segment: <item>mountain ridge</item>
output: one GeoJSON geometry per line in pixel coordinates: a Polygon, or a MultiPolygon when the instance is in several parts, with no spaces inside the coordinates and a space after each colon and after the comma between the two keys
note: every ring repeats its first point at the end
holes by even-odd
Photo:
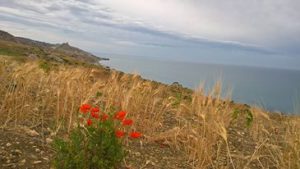
{"type": "MultiPolygon", "coordinates": [[[[34,48],[40,51],[41,52],[36,53],[31,50],[32,51],[28,50],[25,52],[19,54],[25,56],[43,57],[50,59],[59,60],[64,60],[65,58],[66,57],[80,61],[86,62],[94,64],[98,64],[100,60],[110,60],[107,58],[102,58],[76,47],[72,46],[67,42],[66,42],[59,44],[53,44],[45,42],[38,41],[23,37],[18,37],[11,34],[5,31],[1,30],[0,31],[0,40],[4,42],[8,42],[13,44],[11,45],[24,45],[24,47],[34,48]]],[[[4,49],[6,45],[2,45],[0,49],[3,48],[4,49]]],[[[1,55],[1,50],[0,53],[1,55]]]]}

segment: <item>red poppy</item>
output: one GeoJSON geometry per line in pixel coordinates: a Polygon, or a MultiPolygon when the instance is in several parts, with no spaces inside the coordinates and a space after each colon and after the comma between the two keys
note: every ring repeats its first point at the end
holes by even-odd
{"type": "Polygon", "coordinates": [[[117,130],[115,133],[116,137],[118,138],[122,138],[125,134],[126,133],[120,130],[117,130]]]}
{"type": "Polygon", "coordinates": [[[90,126],[92,125],[92,120],[90,119],[87,120],[87,125],[90,126]]]}
{"type": "Polygon", "coordinates": [[[99,118],[99,114],[96,112],[91,112],[91,116],[94,118],[98,119],[99,118]]]}
{"type": "Polygon", "coordinates": [[[122,120],[121,121],[125,118],[126,114],[126,112],[125,111],[121,111],[117,113],[116,113],[114,118],[118,120],[122,120]]]}
{"type": "Polygon", "coordinates": [[[109,115],[105,114],[103,114],[101,119],[102,121],[106,121],[109,117],[109,115]]]}
{"type": "Polygon", "coordinates": [[[91,112],[95,112],[96,113],[100,111],[98,107],[95,107],[91,109],[91,112]]]}
{"type": "Polygon", "coordinates": [[[90,110],[91,106],[88,104],[82,104],[80,108],[80,110],[82,113],[86,113],[90,110]]]}
{"type": "Polygon", "coordinates": [[[139,132],[132,132],[131,134],[130,132],[130,137],[133,138],[137,138],[141,137],[141,133],[139,132]]]}
{"type": "Polygon", "coordinates": [[[123,125],[124,126],[129,126],[133,124],[133,120],[131,119],[125,119],[125,121],[124,119],[122,123],[123,125]]]}

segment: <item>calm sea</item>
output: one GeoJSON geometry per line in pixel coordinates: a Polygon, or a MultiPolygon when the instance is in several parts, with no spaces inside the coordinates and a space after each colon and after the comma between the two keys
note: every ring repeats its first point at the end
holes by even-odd
{"type": "Polygon", "coordinates": [[[224,91],[232,90],[232,99],[237,102],[244,103],[251,105],[256,105],[272,111],[279,111],[289,113],[299,113],[300,99],[300,71],[296,70],[289,70],[269,68],[265,68],[241,66],[234,66],[211,64],[181,62],[157,60],[148,58],[144,58],[132,56],[107,56],[111,59],[108,61],[102,61],[101,63],[112,68],[123,71],[127,73],[138,73],[144,78],[158,81],[169,84],[174,82],[178,82],[184,86],[193,89],[205,82],[207,91],[218,80],[222,81],[224,91]]]}

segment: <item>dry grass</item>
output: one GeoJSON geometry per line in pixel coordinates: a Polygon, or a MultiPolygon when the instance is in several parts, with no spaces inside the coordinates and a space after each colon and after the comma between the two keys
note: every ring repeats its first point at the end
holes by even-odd
{"type": "MultiPolygon", "coordinates": [[[[179,109],[178,119],[182,125],[181,128],[182,131],[180,137],[184,148],[189,155],[189,159],[193,164],[194,168],[205,168],[214,166],[213,162],[218,156],[218,154],[216,158],[216,146],[218,146],[220,141],[224,141],[228,145],[228,137],[226,129],[230,123],[231,115],[231,111],[230,102],[228,101],[221,100],[220,96],[221,94],[221,83],[216,83],[216,84],[212,92],[207,96],[204,95],[203,86],[198,88],[193,94],[191,103],[181,103],[179,109]]],[[[230,156],[230,152],[229,148],[230,147],[226,146],[228,150],[228,156],[230,156]]]]}
{"type": "Polygon", "coordinates": [[[161,141],[175,149],[185,152],[186,156],[193,168],[197,169],[206,168],[288,168],[292,169],[300,168],[300,117],[288,117],[267,112],[257,108],[251,108],[254,120],[250,127],[242,126],[246,123],[242,120],[236,120],[232,119],[232,112],[240,106],[231,103],[229,99],[221,99],[221,83],[217,83],[209,95],[205,95],[203,86],[195,90],[193,94],[186,97],[177,97],[178,93],[182,96],[188,94],[182,90],[174,90],[166,85],[158,85],[153,82],[143,80],[137,75],[129,75],[114,71],[108,72],[100,68],[77,67],[60,65],[54,70],[47,72],[41,69],[38,62],[16,63],[5,56],[0,58],[0,124],[2,128],[24,125],[31,127],[39,126],[52,128],[55,133],[61,131],[67,132],[71,130],[78,114],[78,106],[82,103],[90,103],[99,105],[107,112],[112,112],[119,109],[126,110],[136,123],[132,129],[136,129],[145,133],[145,140],[149,142],[161,141]],[[239,139],[250,142],[253,147],[240,151],[236,151],[237,147],[232,144],[239,139]],[[239,137],[233,136],[232,131],[250,133],[239,137]]]}
{"type": "Polygon", "coordinates": [[[252,155],[247,164],[253,161],[259,163],[261,168],[287,168],[291,169],[295,168],[300,168],[300,132],[300,118],[297,116],[285,116],[278,114],[269,113],[257,108],[253,110],[255,118],[256,119],[251,129],[251,135],[254,141],[258,145],[252,155]]]}
{"type": "Polygon", "coordinates": [[[77,112],[78,106],[84,100],[93,92],[92,86],[99,85],[99,83],[95,84],[90,80],[88,74],[90,70],[82,68],[81,69],[75,68],[61,68],[61,70],[47,73],[39,67],[38,63],[30,63],[32,62],[11,68],[10,72],[6,72],[1,78],[3,78],[0,91],[1,95],[1,107],[0,111],[6,113],[1,113],[1,120],[5,120],[2,127],[4,127],[8,124],[14,123],[15,125],[28,125],[32,127],[44,122],[45,118],[50,119],[55,119],[55,126],[61,126],[60,123],[65,122],[66,119],[72,118],[73,113],[77,112]]]}
{"type": "MultiPolygon", "coordinates": [[[[108,76],[102,69],[80,67],[64,66],[57,67],[56,70],[48,72],[41,69],[38,62],[31,62],[15,66],[13,62],[5,67],[11,67],[9,71],[4,73],[1,77],[1,112],[7,113],[1,113],[2,127],[13,124],[18,125],[29,125],[32,127],[38,125],[47,117],[47,121],[54,121],[53,125],[59,129],[66,126],[69,130],[72,126],[74,114],[78,112],[79,105],[86,102],[104,106],[104,111],[111,111],[111,108],[122,109],[132,113],[128,114],[135,119],[139,119],[136,126],[140,128],[147,133],[151,133],[158,127],[163,112],[168,111],[170,104],[167,100],[163,99],[164,86],[155,87],[149,81],[142,81],[139,76],[122,74],[114,71],[108,76]],[[142,127],[146,124],[153,127],[149,128],[142,127]],[[101,93],[101,96],[96,96],[97,93],[101,93]]],[[[4,65],[4,62],[9,62],[2,60],[1,69],[4,65]]]]}

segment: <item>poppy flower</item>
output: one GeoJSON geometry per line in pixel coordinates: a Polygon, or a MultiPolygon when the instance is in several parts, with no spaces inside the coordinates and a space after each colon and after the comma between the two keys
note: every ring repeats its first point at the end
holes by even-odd
{"type": "Polygon", "coordinates": [[[131,138],[137,138],[141,137],[141,133],[139,132],[131,132],[130,135],[131,138]]]}
{"type": "Polygon", "coordinates": [[[102,121],[106,121],[109,117],[109,115],[105,114],[103,114],[101,118],[102,121]]]}
{"type": "Polygon", "coordinates": [[[123,119],[122,125],[125,126],[129,126],[133,124],[133,120],[131,119],[125,119],[124,121],[123,119]]]}
{"type": "Polygon", "coordinates": [[[92,120],[90,119],[87,120],[87,125],[90,126],[92,125],[92,120]]]}
{"type": "Polygon", "coordinates": [[[121,111],[117,113],[116,113],[114,118],[118,120],[122,120],[121,121],[125,118],[126,114],[126,112],[125,111],[121,111]]]}
{"type": "Polygon", "coordinates": [[[91,112],[91,116],[94,118],[98,119],[99,118],[99,114],[96,112],[91,112]]]}
{"type": "Polygon", "coordinates": [[[122,138],[125,134],[126,133],[120,130],[117,130],[115,133],[116,137],[118,138],[122,138]]]}
{"type": "Polygon", "coordinates": [[[100,111],[98,107],[95,107],[91,109],[91,113],[92,112],[96,113],[100,111]]]}
{"type": "Polygon", "coordinates": [[[91,106],[88,104],[83,104],[80,106],[80,110],[82,113],[86,113],[90,110],[91,106]]]}

